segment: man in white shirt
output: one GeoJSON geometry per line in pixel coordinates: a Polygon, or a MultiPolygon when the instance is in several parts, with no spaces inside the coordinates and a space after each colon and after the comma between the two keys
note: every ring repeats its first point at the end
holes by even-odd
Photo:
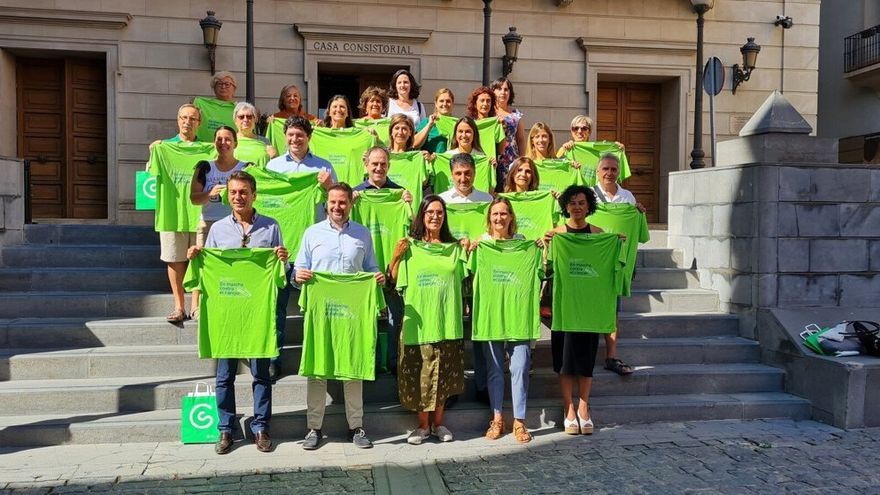
{"type": "MultiPolygon", "coordinates": [[[[627,203],[635,206],[644,213],[645,209],[643,205],[637,201],[632,193],[618,184],[620,164],[617,156],[607,152],[600,158],[597,168],[597,183],[593,188],[598,202],[617,203],[627,203]]],[[[625,363],[617,357],[617,331],[605,335],[606,351],[605,368],[620,375],[629,375],[634,371],[633,367],[625,363]]],[[[618,303],[618,313],[620,310],[620,303],[618,303]]]]}
{"type": "Polygon", "coordinates": [[[460,153],[453,156],[450,162],[450,166],[453,184],[453,188],[438,195],[447,203],[491,202],[494,198],[488,193],[474,189],[473,185],[476,172],[476,165],[472,156],[467,153],[460,153]]]}

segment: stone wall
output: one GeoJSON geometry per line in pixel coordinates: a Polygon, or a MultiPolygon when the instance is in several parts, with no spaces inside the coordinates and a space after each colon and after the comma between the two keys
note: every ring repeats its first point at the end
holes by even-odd
{"type": "MultiPolygon", "coordinates": [[[[211,8],[223,22],[217,50],[217,68],[233,71],[239,78],[238,97],[244,97],[245,41],[245,2],[188,0],[0,0],[0,88],[8,88],[15,77],[9,61],[18,54],[38,55],[42,52],[100,53],[106,56],[109,78],[115,85],[107,98],[112,130],[108,156],[118,157],[110,166],[110,209],[119,223],[149,223],[151,214],[133,211],[133,176],[147,158],[147,143],[176,133],[175,112],[180,103],[209,92],[210,71],[198,21],[211,8]]],[[[527,124],[542,120],[555,128],[557,142],[567,138],[570,119],[578,113],[594,114],[598,80],[653,82],[664,85],[663,126],[680,139],[663,140],[664,170],[686,167],[692,140],[694,68],[696,25],[690,2],[683,0],[654,0],[576,1],[559,8],[553,0],[506,0],[493,2],[491,45],[491,77],[501,75],[502,37],[512,25],[525,37],[511,77],[516,86],[516,106],[524,112],[527,124]]],[[[309,61],[319,57],[293,26],[320,26],[344,34],[356,31],[372,33],[377,40],[396,30],[428,30],[428,40],[413,45],[419,53],[400,58],[342,53],[320,54],[322,63],[374,63],[383,58],[417,68],[423,85],[421,101],[430,103],[432,93],[441,86],[451,86],[457,97],[455,113],[463,114],[466,95],[481,81],[483,4],[480,0],[262,0],[254,3],[255,37],[256,104],[265,112],[273,109],[282,85],[297,83],[308,97],[317,81],[307,79],[309,61]]],[[[815,122],[817,106],[819,0],[719,0],[705,18],[706,56],[719,56],[728,67],[742,59],[738,48],[752,35],[762,46],[758,68],[734,96],[727,89],[716,98],[717,132],[721,139],[735,134],[767,93],[785,78],[787,95],[808,121],[815,122]],[[771,23],[784,8],[797,22],[785,35],[771,23]]],[[[0,101],[0,154],[16,157],[14,108],[0,101]]],[[[306,100],[307,108],[314,113],[319,102],[306,100]]],[[[702,148],[710,151],[708,134],[702,148]]]]}
{"type": "MultiPolygon", "coordinates": [[[[760,308],[835,307],[868,307],[880,304],[880,168],[857,165],[788,162],[784,160],[734,165],[716,168],[670,173],[669,246],[682,249],[686,259],[698,269],[702,286],[719,292],[723,310],[742,313],[744,335],[754,336],[754,311],[760,308]]],[[[777,136],[754,136],[781,143],[805,156],[837,153],[832,143],[807,136],[777,136]]],[[[719,145],[719,155],[743,147],[746,141],[741,139],[719,145]]],[[[764,151],[773,148],[765,143],[764,151]]]]}
{"type": "Polygon", "coordinates": [[[21,243],[23,236],[24,214],[24,197],[22,193],[24,189],[24,164],[22,160],[12,158],[0,157],[0,245],[21,243]]]}

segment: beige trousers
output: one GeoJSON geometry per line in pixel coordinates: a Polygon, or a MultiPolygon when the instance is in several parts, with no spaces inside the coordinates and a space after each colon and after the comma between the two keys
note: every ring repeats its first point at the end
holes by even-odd
{"type": "MultiPolygon", "coordinates": [[[[326,407],[327,389],[327,380],[311,377],[307,377],[307,429],[321,429],[323,422],[326,407]]],[[[345,408],[349,429],[354,429],[363,426],[363,382],[359,380],[343,380],[343,385],[345,408]]]]}

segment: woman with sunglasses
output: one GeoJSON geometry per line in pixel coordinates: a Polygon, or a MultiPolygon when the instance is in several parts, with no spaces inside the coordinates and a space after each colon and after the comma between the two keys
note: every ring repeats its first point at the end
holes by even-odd
{"type": "MultiPolygon", "coordinates": [[[[556,153],[557,157],[561,158],[574,147],[575,143],[589,141],[593,128],[593,120],[589,117],[585,115],[577,115],[572,119],[570,127],[571,139],[563,144],[556,153]]],[[[622,151],[625,151],[624,143],[614,142],[622,151]]]]}
{"type": "Polygon", "coordinates": [[[259,112],[250,102],[238,102],[235,107],[233,113],[237,134],[237,144],[235,156],[242,161],[262,165],[277,156],[277,152],[266,137],[256,134],[255,130],[259,112]]]}

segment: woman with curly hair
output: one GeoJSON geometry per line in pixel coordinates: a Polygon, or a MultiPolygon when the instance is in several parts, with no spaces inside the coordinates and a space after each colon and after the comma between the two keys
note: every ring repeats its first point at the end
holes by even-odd
{"type": "Polygon", "coordinates": [[[482,86],[475,89],[469,96],[467,103],[467,116],[476,121],[479,133],[479,141],[484,151],[496,168],[497,181],[494,190],[501,192],[507,173],[506,166],[502,166],[496,157],[503,155],[505,143],[505,135],[503,126],[496,116],[496,99],[494,91],[488,87],[482,86]]]}

